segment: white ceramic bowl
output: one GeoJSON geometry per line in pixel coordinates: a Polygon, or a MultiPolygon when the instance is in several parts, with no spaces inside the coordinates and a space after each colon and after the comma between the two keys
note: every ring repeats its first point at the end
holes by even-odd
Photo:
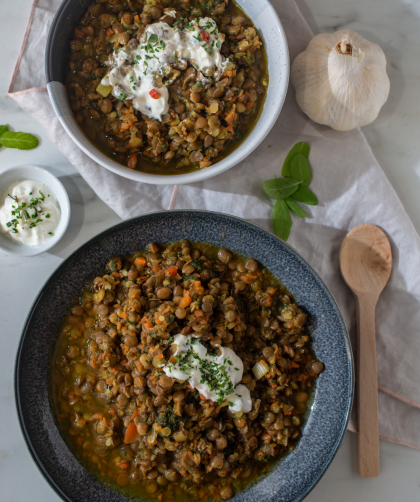
{"type": "Polygon", "coordinates": [[[84,134],[76,122],[70,109],[64,84],[63,52],[67,51],[67,40],[63,35],[71,24],[73,27],[86,8],[86,2],[75,2],[71,0],[64,0],[58,10],[51,26],[46,51],[46,72],[48,92],[55,111],[61,123],[74,142],[89,156],[96,162],[115,173],[132,180],[151,184],[166,185],[194,183],[213,177],[229,169],[247,157],[265,138],[276,121],[283,105],[287,90],[289,77],[289,57],[287,43],[283,27],[274,8],[268,0],[237,0],[237,2],[250,17],[261,34],[268,57],[269,83],[265,104],[258,122],[251,133],[239,147],[223,160],[206,169],[190,173],[177,175],[162,175],[150,174],[132,170],[112,160],[93,145],[84,134]]]}
{"type": "Polygon", "coordinates": [[[11,167],[0,173],[0,191],[1,195],[11,184],[25,179],[37,181],[44,184],[49,187],[55,196],[60,208],[61,214],[59,225],[55,231],[53,237],[42,243],[34,246],[23,245],[10,239],[4,233],[0,231],[0,249],[7,254],[12,254],[24,257],[34,256],[42,253],[53,247],[63,236],[68,226],[70,217],[70,203],[68,195],[63,185],[56,177],[46,170],[40,167],[32,166],[23,166],[11,167]]]}

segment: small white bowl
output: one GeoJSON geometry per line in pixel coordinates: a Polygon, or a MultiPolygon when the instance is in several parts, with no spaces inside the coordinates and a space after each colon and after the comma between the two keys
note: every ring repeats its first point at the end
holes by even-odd
{"type": "Polygon", "coordinates": [[[7,254],[12,254],[24,257],[34,256],[42,253],[53,247],[62,237],[66,231],[70,220],[70,203],[68,195],[63,185],[56,177],[46,170],[40,167],[27,165],[29,166],[18,166],[9,168],[0,173],[0,193],[2,194],[9,186],[18,181],[25,180],[33,180],[44,184],[49,187],[56,198],[61,212],[60,221],[53,237],[42,243],[34,246],[30,246],[19,243],[12,240],[0,230],[0,249],[7,254]]]}

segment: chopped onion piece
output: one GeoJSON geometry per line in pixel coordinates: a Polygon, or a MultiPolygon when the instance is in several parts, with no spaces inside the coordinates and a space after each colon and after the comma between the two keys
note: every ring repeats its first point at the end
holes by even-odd
{"type": "Polygon", "coordinates": [[[252,368],[252,370],[257,380],[258,380],[264,376],[269,370],[269,366],[268,365],[265,361],[261,360],[252,368]]]}
{"type": "Polygon", "coordinates": [[[108,86],[106,86],[101,83],[96,88],[97,93],[101,94],[103,97],[107,97],[110,93],[112,91],[113,87],[112,85],[108,86]]]}

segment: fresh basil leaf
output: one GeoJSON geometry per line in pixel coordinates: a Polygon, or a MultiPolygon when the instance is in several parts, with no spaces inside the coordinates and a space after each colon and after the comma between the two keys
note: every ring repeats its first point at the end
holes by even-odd
{"type": "Polygon", "coordinates": [[[286,158],[283,165],[282,170],[282,175],[286,177],[291,177],[290,170],[290,163],[293,158],[299,153],[303,154],[307,159],[310,152],[310,148],[308,143],[304,142],[299,142],[291,149],[286,158]]]}
{"type": "Polygon", "coordinates": [[[286,201],[281,199],[276,201],[273,212],[273,222],[274,230],[277,236],[281,238],[282,240],[287,241],[288,237],[289,237],[292,224],[292,220],[286,201]]]}
{"type": "Polygon", "coordinates": [[[289,178],[281,178],[277,179],[273,179],[263,182],[263,188],[269,197],[273,199],[284,199],[288,197],[294,193],[297,189],[301,181],[289,178]]]}
{"type": "Polygon", "coordinates": [[[304,155],[300,153],[293,158],[290,163],[290,169],[291,177],[300,181],[302,181],[302,185],[306,187],[310,184],[311,178],[311,171],[308,160],[304,155]]]}
{"type": "Polygon", "coordinates": [[[8,131],[8,125],[0,125],[0,137],[4,132],[8,131]]]}
{"type": "Polygon", "coordinates": [[[309,205],[316,205],[318,204],[318,200],[314,193],[312,192],[307,188],[301,185],[300,185],[296,191],[292,194],[293,199],[306,204],[309,205]]]}
{"type": "Polygon", "coordinates": [[[285,201],[290,210],[294,212],[297,216],[301,218],[305,218],[307,217],[306,212],[291,198],[289,197],[285,199],[285,201]]]}
{"type": "Polygon", "coordinates": [[[34,148],[38,146],[39,140],[34,136],[30,134],[21,132],[17,132],[5,131],[0,137],[0,144],[8,148],[16,148],[22,150],[29,150],[34,148]]]}

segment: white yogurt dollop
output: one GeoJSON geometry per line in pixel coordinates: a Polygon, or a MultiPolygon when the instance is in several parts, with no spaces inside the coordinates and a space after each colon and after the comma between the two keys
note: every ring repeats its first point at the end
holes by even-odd
{"type": "Polygon", "coordinates": [[[214,77],[219,78],[228,60],[222,56],[220,51],[225,35],[219,33],[215,21],[206,17],[197,21],[189,22],[182,31],[163,22],[159,22],[149,25],[146,29],[144,42],[140,42],[137,48],[125,48],[117,51],[110,62],[112,69],[102,80],[102,85],[107,86],[113,85],[112,94],[119,99],[132,99],[134,108],[150,118],[161,120],[162,115],[167,113],[169,109],[169,94],[166,85],[162,82],[162,78],[169,80],[174,76],[174,69],[179,64],[190,62],[199,71],[214,69],[214,77]]]}
{"type": "Polygon", "coordinates": [[[58,203],[54,195],[46,185],[32,180],[17,181],[9,187],[0,197],[0,230],[13,240],[29,246],[33,246],[44,242],[52,237],[59,223],[61,214],[58,203]]]}
{"type": "Polygon", "coordinates": [[[252,403],[249,389],[244,385],[238,383],[242,380],[243,372],[243,363],[232,349],[225,347],[220,347],[221,355],[207,355],[207,349],[196,339],[179,334],[174,337],[173,344],[178,347],[174,355],[178,362],[170,363],[162,369],[167,375],[179,380],[187,380],[192,387],[196,389],[207,399],[220,403],[224,401],[228,401],[230,410],[234,413],[241,411],[246,413],[251,411],[252,403]]]}

